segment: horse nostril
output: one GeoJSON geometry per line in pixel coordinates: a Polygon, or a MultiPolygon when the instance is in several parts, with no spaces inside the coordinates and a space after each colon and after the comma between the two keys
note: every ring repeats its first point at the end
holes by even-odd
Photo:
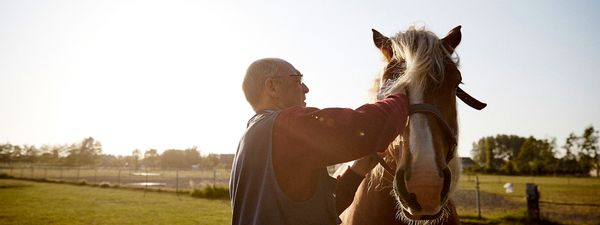
{"type": "Polygon", "coordinates": [[[421,211],[421,207],[417,200],[417,196],[413,193],[409,193],[407,189],[406,180],[405,182],[406,171],[403,169],[398,169],[394,177],[394,183],[393,181],[394,189],[395,193],[398,199],[402,204],[406,206],[412,210],[419,211],[421,211]]]}

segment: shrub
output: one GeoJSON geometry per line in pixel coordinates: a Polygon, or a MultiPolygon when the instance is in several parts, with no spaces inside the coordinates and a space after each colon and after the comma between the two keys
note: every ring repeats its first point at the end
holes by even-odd
{"type": "Polygon", "coordinates": [[[79,185],[87,185],[88,184],[87,180],[83,179],[81,179],[76,183],[79,185]]]}
{"type": "Polygon", "coordinates": [[[228,199],[229,197],[229,189],[225,187],[219,187],[207,186],[203,188],[195,188],[191,189],[190,194],[193,197],[199,198],[218,199],[228,199]]]}
{"type": "Polygon", "coordinates": [[[110,182],[104,181],[100,183],[99,186],[99,187],[103,188],[107,188],[111,187],[110,182]]]}

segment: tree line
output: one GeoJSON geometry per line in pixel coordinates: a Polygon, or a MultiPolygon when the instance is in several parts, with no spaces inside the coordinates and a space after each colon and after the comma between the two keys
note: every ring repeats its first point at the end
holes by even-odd
{"type": "Polygon", "coordinates": [[[70,144],[54,145],[43,145],[39,147],[32,145],[13,145],[9,143],[0,144],[0,163],[11,164],[31,164],[47,166],[97,167],[113,167],[137,169],[145,168],[154,169],[188,169],[193,167],[201,169],[213,169],[219,166],[228,166],[220,156],[216,154],[212,154],[202,157],[196,146],[184,149],[167,149],[161,154],[155,149],[149,149],[145,151],[138,149],[134,149],[131,155],[120,155],[102,154],[102,143],[91,137],[86,137],[82,141],[70,144]]]}
{"type": "Polygon", "coordinates": [[[600,165],[600,149],[598,146],[598,131],[592,126],[588,126],[579,137],[573,132],[566,138],[564,144],[557,148],[556,138],[544,139],[537,139],[532,136],[528,137],[500,134],[495,136],[483,137],[473,144],[472,155],[476,165],[465,169],[466,171],[515,175],[570,175],[587,176],[593,168],[596,170],[596,176],[598,176],[600,165]],[[563,150],[564,155],[558,156],[559,148],[563,150]]]}

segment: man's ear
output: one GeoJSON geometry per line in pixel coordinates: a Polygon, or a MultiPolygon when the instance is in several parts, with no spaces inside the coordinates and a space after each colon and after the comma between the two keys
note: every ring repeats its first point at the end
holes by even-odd
{"type": "Polygon", "coordinates": [[[264,88],[263,90],[270,96],[275,96],[277,92],[278,87],[274,80],[275,79],[267,78],[264,83],[264,88]]]}

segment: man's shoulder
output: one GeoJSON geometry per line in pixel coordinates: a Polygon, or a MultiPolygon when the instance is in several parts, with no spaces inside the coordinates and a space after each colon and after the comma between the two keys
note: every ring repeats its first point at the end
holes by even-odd
{"type": "Polygon", "coordinates": [[[319,108],[313,107],[295,106],[291,106],[293,107],[289,107],[280,111],[280,114],[300,114],[311,113],[320,110],[319,108]]]}

